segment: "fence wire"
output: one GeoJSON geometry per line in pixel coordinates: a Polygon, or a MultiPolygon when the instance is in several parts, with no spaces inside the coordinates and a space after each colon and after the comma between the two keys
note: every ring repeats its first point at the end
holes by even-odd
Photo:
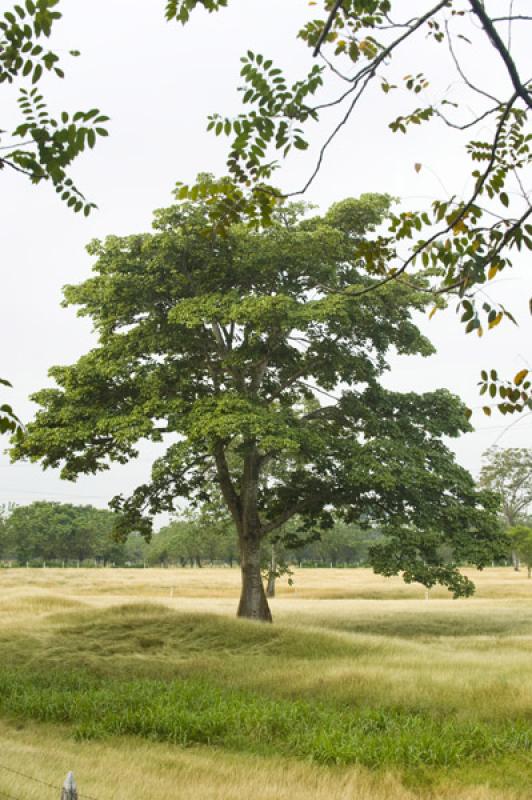
{"type": "MultiPolygon", "coordinates": [[[[50,789],[61,792],[63,787],[34,777],[13,768],[0,763],[0,769],[31,781],[47,787],[50,789]]],[[[78,791],[78,797],[87,800],[96,800],[98,799],[78,791]]],[[[21,800],[19,799],[7,794],[2,790],[0,788],[0,797],[8,798],[8,800],[21,800]]]]}

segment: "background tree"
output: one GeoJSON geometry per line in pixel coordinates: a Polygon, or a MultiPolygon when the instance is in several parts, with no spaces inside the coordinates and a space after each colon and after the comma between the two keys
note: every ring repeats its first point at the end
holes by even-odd
{"type": "Polygon", "coordinates": [[[7,548],[6,525],[6,509],[3,505],[0,508],[0,560],[7,558],[7,548]]]}
{"type": "Polygon", "coordinates": [[[29,505],[14,507],[4,523],[5,548],[9,556],[21,563],[32,562],[60,562],[93,560],[123,562],[123,546],[112,539],[115,522],[114,514],[106,510],[97,509],[91,506],[78,506],[46,501],[38,501],[29,505]]]}
{"type": "Polygon", "coordinates": [[[480,475],[480,485],[493,491],[500,495],[502,502],[501,510],[505,524],[509,527],[515,526],[524,520],[532,504],[532,449],[522,448],[501,448],[493,447],[485,452],[483,456],[484,461],[480,475]]]}
{"type": "Polygon", "coordinates": [[[146,561],[146,553],[147,545],[144,538],[138,532],[133,532],[128,537],[124,544],[124,562],[126,566],[129,565],[134,566],[145,565],[146,561]]]}
{"type": "Polygon", "coordinates": [[[153,539],[147,551],[148,562],[152,564],[177,564],[202,567],[204,561],[212,562],[222,557],[223,545],[217,532],[209,528],[200,525],[197,518],[191,516],[175,520],[161,530],[153,539]]]}
{"type": "MultiPolygon", "coordinates": [[[[370,289],[378,283],[370,238],[389,208],[389,198],[370,195],[336,204],[323,217],[302,218],[299,209],[282,209],[267,230],[253,231],[245,218],[218,235],[211,226],[209,199],[176,205],[156,213],[153,233],[93,242],[88,250],[96,259],[93,278],[65,290],[66,303],[80,306],[80,314],[92,317],[100,343],[72,366],[50,369],[58,387],[40,390],[33,398],[41,408],[23,440],[14,446],[13,457],[41,460],[44,466],[60,467],[64,479],[108,469],[111,461],[124,462],[136,456],[138,440],[169,441],[165,454],[153,464],[151,479],[128,498],[116,497],[110,505],[119,512],[118,531],[151,533],[151,515],[172,510],[179,497],[199,506],[221,493],[238,533],[242,586],[238,614],[255,619],[271,620],[261,576],[261,542],[295,516],[306,533],[332,526],[335,518],[381,525],[387,542],[372,548],[372,562],[383,574],[399,574],[427,585],[443,583],[457,595],[472,593],[472,583],[438,555],[441,542],[451,543],[456,562],[488,563],[504,546],[494,516],[496,502],[490,493],[478,492],[470,475],[458,465],[441,439],[468,430],[464,407],[445,390],[419,395],[384,390],[378,380],[388,368],[386,352],[429,355],[434,350],[412,321],[412,313],[424,307],[427,295],[397,281],[361,295],[355,305],[344,290],[354,286],[370,289]],[[283,479],[260,480],[276,462],[283,465],[283,479]],[[310,412],[306,408],[319,397],[323,403],[310,412]]],[[[213,181],[204,177],[205,195],[213,181]]]]}
{"type": "MultiPolygon", "coordinates": [[[[479,482],[481,487],[489,489],[497,493],[501,499],[501,513],[506,528],[513,528],[524,520],[532,503],[532,450],[524,448],[510,448],[504,449],[493,447],[484,453],[484,463],[482,467],[479,482]]],[[[512,559],[515,570],[519,571],[519,555],[517,549],[512,549],[512,559]]]]}
{"type": "Polygon", "coordinates": [[[520,560],[524,562],[527,566],[528,574],[528,578],[531,578],[532,572],[532,526],[520,524],[509,529],[508,534],[511,541],[512,545],[520,560]]]}
{"type": "MultiPolygon", "coordinates": [[[[323,129],[323,141],[306,182],[283,196],[304,195],[325,165],[327,152],[345,125],[367,128],[368,120],[363,100],[382,103],[406,96],[403,113],[390,112],[389,128],[400,136],[419,126],[444,125],[472,160],[471,185],[465,197],[454,192],[436,199],[428,209],[406,209],[392,218],[389,233],[393,253],[380,284],[410,275],[417,262],[434,266],[433,280],[426,290],[435,298],[434,311],[441,305],[441,296],[458,295],[457,306],[466,333],[476,331],[479,336],[505,319],[514,320],[510,311],[478,289],[511,267],[515,252],[532,246],[530,185],[532,84],[528,71],[528,46],[532,15],[515,11],[514,2],[471,0],[422,0],[411,5],[395,0],[318,0],[310,4],[310,17],[296,35],[309,47],[314,63],[306,75],[291,83],[280,66],[267,56],[248,49],[242,57],[241,84],[243,111],[233,118],[217,112],[209,117],[207,128],[230,139],[227,166],[238,187],[229,181],[221,190],[221,198],[213,216],[223,222],[231,218],[231,211],[247,203],[253,215],[267,221],[280,194],[270,184],[280,156],[309,148],[309,132],[318,125],[323,129]],[[480,48],[488,48],[490,62],[483,79],[471,78],[468,62],[480,48]],[[432,74],[439,71],[448,78],[442,82],[442,97],[433,101],[422,101],[429,86],[434,93],[432,74]],[[420,61],[418,44],[423,40],[434,46],[429,58],[420,61]],[[398,55],[410,60],[411,68],[395,67],[398,55]],[[330,126],[330,108],[339,112],[339,120],[330,126]],[[472,132],[468,142],[462,132],[472,132]]],[[[499,396],[498,408],[504,415],[532,406],[528,369],[502,380],[495,371],[484,370],[480,382],[482,390],[499,396]]],[[[229,5],[229,0],[167,0],[167,18],[185,24],[197,7],[214,12],[229,5]]],[[[194,196],[199,187],[181,187],[182,197],[194,196]]],[[[352,297],[368,288],[346,287],[352,297]]],[[[374,158],[379,158],[380,137],[376,133],[374,158]]]]}

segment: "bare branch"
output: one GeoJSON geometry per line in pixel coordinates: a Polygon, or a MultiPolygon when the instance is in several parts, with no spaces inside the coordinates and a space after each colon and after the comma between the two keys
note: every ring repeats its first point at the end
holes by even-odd
{"type": "Polygon", "coordinates": [[[5,166],[7,166],[18,172],[28,176],[33,177],[33,173],[30,171],[22,168],[14,163],[8,159],[0,158],[0,170],[5,166]]]}
{"type": "Polygon", "coordinates": [[[24,146],[35,145],[35,140],[27,140],[29,141],[15,143],[8,145],[0,146],[0,150],[17,150],[24,146]]]}
{"type": "Polygon", "coordinates": [[[521,21],[532,21],[532,16],[520,15],[507,15],[509,16],[494,17],[490,18],[492,23],[504,21],[510,21],[510,22],[518,20],[521,21]]]}
{"type": "Polygon", "coordinates": [[[305,508],[309,503],[308,499],[306,502],[302,501],[291,508],[283,512],[270,522],[262,525],[261,528],[261,536],[265,536],[272,531],[278,528],[287,522],[296,515],[305,509],[305,508]]]}
{"type": "Polygon", "coordinates": [[[469,0],[470,5],[476,15],[480,21],[491,42],[501,57],[505,64],[516,93],[525,103],[532,110],[532,94],[525,87],[521,79],[516,66],[509,52],[492,21],[488,15],[481,0],[469,0]]]}
{"type": "Polygon", "coordinates": [[[473,91],[481,95],[486,97],[496,103],[499,107],[503,104],[499,99],[482,89],[473,84],[468,78],[464,72],[462,67],[455,52],[452,41],[452,36],[450,35],[448,23],[446,20],[445,27],[447,36],[446,37],[449,51],[458,73],[466,85],[473,91]]]}
{"type": "Polygon", "coordinates": [[[476,125],[499,110],[500,105],[493,107],[469,122],[461,125],[451,122],[440,110],[435,107],[433,109],[435,114],[449,127],[459,130],[466,130],[476,125]]]}

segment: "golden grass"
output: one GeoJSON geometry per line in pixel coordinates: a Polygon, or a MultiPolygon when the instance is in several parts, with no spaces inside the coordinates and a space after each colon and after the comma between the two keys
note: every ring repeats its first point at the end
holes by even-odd
{"type": "MultiPolygon", "coordinates": [[[[224,599],[238,597],[240,584],[240,569],[205,567],[201,569],[180,568],[114,569],[0,569],[0,587],[1,591],[28,589],[51,591],[71,597],[90,598],[101,603],[106,595],[122,600],[126,597],[149,599],[190,598],[224,599]]],[[[285,578],[278,582],[278,597],[289,600],[312,599],[425,600],[425,588],[418,584],[405,584],[400,577],[386,578],[375,574],[369,569],[294,569],[294,585],[289,587],[285,578]]],[[[532,580],[527,579],[526,571],[516,572],[509,568],[490,568],[483,571],[465,568],[464,573],[473,579],[477,588],[475,599],[499,599],[510,601],[532,600],[532,580]]],[[[430,599],[452,599],[444,588],[434,588],[429,594],[430,599]]]]}
{"type": "MultiPolygon", "coordinates": [[[[159,798],[183,800],[245,800],[252,798],[259,800],[390,800],[417,800],[421,795],[406,788],[394,774],[375,775],[361,768],[338,769],[332,770],[286,759],[273,759],[231,754],[200,747],[183,750],[173,746],[130,739],[76,743],[59,726],[41,725],[37,726],[0,722],[0,764],[57,786],[61,784],[68,771],[73,770],[78,784],[79,792],[100,800],[149,800],[159,798]]],[[[482,784],[471,787],[448,786],[429,793],[432,800],[516,800],[524,797],[521,793],[498,790],[482,784]]],[[[52,790],[0,767],[0,790],[20,800],[37,800],[54,796],[52,790]]]]}

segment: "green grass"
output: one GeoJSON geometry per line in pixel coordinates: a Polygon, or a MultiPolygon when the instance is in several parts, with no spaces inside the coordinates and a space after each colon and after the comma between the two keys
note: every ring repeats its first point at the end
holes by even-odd
{"type": "Polygon", "coordinates": [[[236,751],[265,755],[298,756],[323,764],[361,764],[370,768],[397,767],[408,769],[423,767],[455,767],[480,760],[486,761],[511,754],[529,754],[532,748],[532,725],[524,720],[496,726],[483,723],[438,719],[425,713],[385,710],[340,709],[320,702],[282,701],[234,689],[223,689],[198,679],[166,681],[147,680],[113,681],[97,679],[86,672],[53,671],[36,675],[30,672],[2,670],[0,674],[0,710],[5,714],[49,722],[70,723],[77,738],[99,738],[107,736],[137,735],[153,740],[170,742],[183,746],[206,744],[236,751]]]}

